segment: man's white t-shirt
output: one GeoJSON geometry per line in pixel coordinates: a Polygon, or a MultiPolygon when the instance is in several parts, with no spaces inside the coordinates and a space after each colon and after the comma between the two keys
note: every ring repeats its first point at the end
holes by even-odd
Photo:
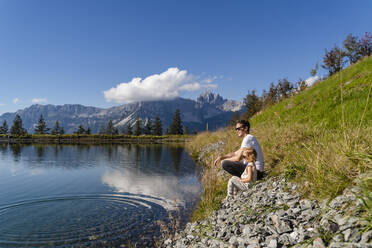
{"type": "Polygon", "coordinates": [[[247,134],[243,139],[242,141],[241,148],[248,148],[250,147],[256,150],[257,154],[257,159],[255,163],[256,167],[256,169],[262,172],[264,171],[264,165],[263,154],[260,146],[257,140],[253,135],[249,134],[247,134]]]}

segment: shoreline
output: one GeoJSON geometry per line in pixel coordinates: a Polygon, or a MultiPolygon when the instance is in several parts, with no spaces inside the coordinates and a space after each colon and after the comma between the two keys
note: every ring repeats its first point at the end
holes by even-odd
{"type": "Polygon", "coordinates": [[[156,144],[183,143],[187,142],[190,138],[190,136],[184,135],[173,135],[155,136],[145,135],[141,136],[125,135],[107,135],[93,134],[89,135],[85,134],[81,135],[75,134],[68,134],[64,135],[26,135],[22,136],[2,135],[0,137],[0,144],[82,144],[86,145],[113,144],[156,144]]]}

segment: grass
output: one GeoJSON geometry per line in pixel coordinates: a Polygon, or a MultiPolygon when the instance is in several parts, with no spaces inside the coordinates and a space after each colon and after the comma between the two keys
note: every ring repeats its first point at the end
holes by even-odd
{"type": "MultiPolygon", "coordinates": [[[[372,102],[371,98],[372,76],[372,56],[351,66],[306,90],[296,95],[266,109],[250,120],[252,128],[251,133],[256,136],[262,147],[265,160],[265,170],[271,175],[283,174],[287,179],[296,182],[300,185],[299,191],[309,198],[317,199],[332,198],[342,193],[344,189],[355,182],[359,175],[370,172],[372,165],[372,102]]],[[[203,179],[204,189],[204,194],[199,207],[194,213],[193,221],[208,216],[211,211],[218,209],[219,205],[217,202],[225,196],[226,187],[224,187],[226,180],[218,177],[218,169],[212,166],[213,161],[218,155],[230,152],[239,148],[241,140],[236,135],[231,127],[214,132],[202,133],[193,138],[191,142],[186,144],[188,150],[193,154],[198,154],[204,147],[222,140],[225,145],[218,150],[210,151],[204,157],[202,162],[205,166],[205,174],[203,179]]],[[[364,194],[363,198],[367,202],[370,196],[364,194]]],[[[371,192],[371,185],[367,185],[367,192],[371,192]]]]}

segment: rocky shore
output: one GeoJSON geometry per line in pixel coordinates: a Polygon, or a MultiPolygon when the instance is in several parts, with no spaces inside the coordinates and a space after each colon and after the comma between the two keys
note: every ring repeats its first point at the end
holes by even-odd
{"type": "Polygon", "coordinates": [[[329,247],[337,248],[346,247],[372,247],[372,229],[370,219],[360,213],[364,203],[357,195],[360,189],[355,186],[347,189],[340,195],[331,201],[318,202],[314,200],[303,199],[296,189],[296,184],[287,183],[282,177],[276,178],[267,178],[252,185],[250,191],[242,192],[237,196],[225,199],[218,211],[213,212],[209,218],[193,223],[188,223],[184,230],[177,232],[173,238],[165,240],[160,246],[165,247],[257,247],[267,247],[271,248],[282,247],[312,247],[316,248],[329,247]]]}

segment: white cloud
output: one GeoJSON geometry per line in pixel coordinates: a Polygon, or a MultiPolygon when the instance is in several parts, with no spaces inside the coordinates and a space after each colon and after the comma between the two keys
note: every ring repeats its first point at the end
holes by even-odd
{"type": "Polygon", "coordinates": [[[14,104],[16,104],[20,102],[20,99],[18,98],[14,98],[13,101],[14,104]]]}
{"type": "Polygon", "coordinates": [[[1,103],[0,102],[0,107],[5,106],[7,104],[1,103]]]}
{"type": "Polygon", "coordinates": [[[162,100],[172,99],[179,96],[181,91],[196,91],[205,89],[216,88],[217,84],[211,84],[212,80],[203,81],[197,82],[194,77],[185,70],[180,70],[177,68],[169,68],[168,70],[160,74],[154,74],[143,79],[141,78],[133,78],[130,82],[117,84],[119,85],[103,92],[104,96],[107,101],[114,101],[118,103],[143,101],[162,100]]]}
{"type": "Polygon", "coordinates": [[[43,98],[33,98],[32,101],[32,103],[37,103],[35,104],[42,103],[46,103],[47,101],[47,99],[43,98]]]}
{"type": "Polygon", "coordinates": [[[309,78],[305,80],[307,86],[309,87],[321,78],[317,77],[319,76],[312,76],[314,77],[309,77],[309,78]]]}

